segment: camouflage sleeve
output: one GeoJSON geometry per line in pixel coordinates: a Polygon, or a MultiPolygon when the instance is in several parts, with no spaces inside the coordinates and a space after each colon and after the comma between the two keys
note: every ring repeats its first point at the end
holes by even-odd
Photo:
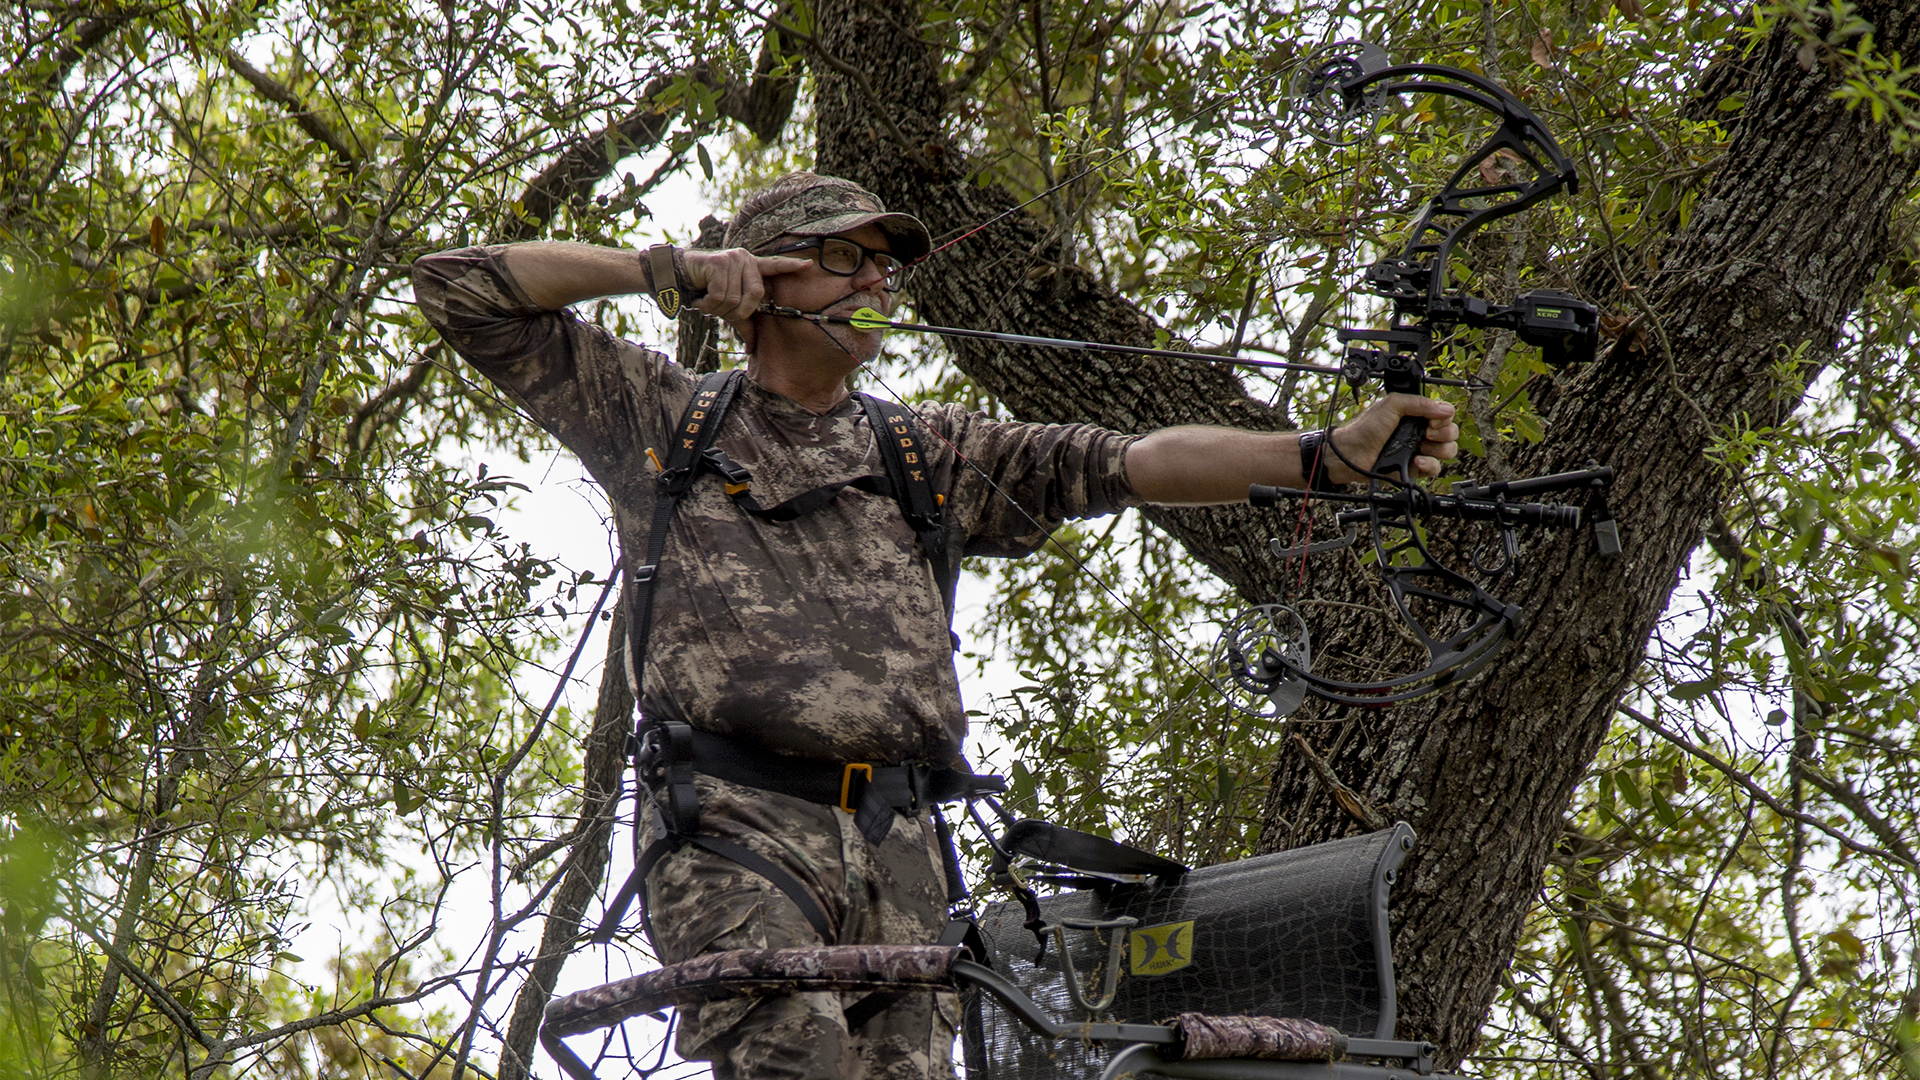
{"type": "Polygon", "coordinates": [[[538,424],[579,455],[594,475],[607,484],[642,453],[647,438],[635,425],[661,411],[658,400],[662,382],[689,382],[664,356],[645,350],[577,317],[571,310],[547,310],[534,305],[506,269],[502,245],[453,250],[420,257],[411,267],[415,296],[420,312],[452,348],[503,391],[538,424]]]}
{"type": "Polygon", "coordinates": [[[1104,515],[1144,502],[1133,493],[1125,468],[1126,449],[1138,438],[1089,425],[1048,425],[990,420],[955,404],[924,409],[922,415],[967,462],[953,463],[947,505],[966,529],[965,555],[1013,557],[1032,553],[1064,520],[1104,515]]]}

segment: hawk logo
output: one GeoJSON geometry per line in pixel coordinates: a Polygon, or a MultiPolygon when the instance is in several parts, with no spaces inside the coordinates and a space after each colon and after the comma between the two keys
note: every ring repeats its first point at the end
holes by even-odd
{"type": "Polygon", "coordinates": [[[1130,974],[1146,976],[1165,974],[1187,966],[1192,962],[1193,935],[1194,921],[1189,921],[1133,929],[1130,933],[1130,974]]]}

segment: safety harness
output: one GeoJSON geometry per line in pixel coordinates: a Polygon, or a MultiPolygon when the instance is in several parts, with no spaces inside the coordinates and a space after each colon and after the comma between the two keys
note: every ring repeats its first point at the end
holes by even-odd
{"type": "MultiPolygon", "coordinates": [[[[834,940],[828,916],[801,882],[771,861],[734,842],[698,832],[700,809],[694,782],[698,774],[842,809],[870,843],[879,844],[898,814],[931,813],[944,850],[949,904],[958,904],[967,894],[951,829],[938,805],[1006,790],[1003,778],[922,763],[808,762],[695,730],[686,723],[641,718],[632,747],[636,778],[635,867],[609,904],[594,941],[609,942],[633,900],[640,898],[642,923],[650,940],[655,938],[643,894],[647,874],[663,856],[690,845],[732,862],[764,878],[791,899],[825,942],[834,940]],[[647,794],[664,791],[663,808],[647,794]],[[642,848],[643,834],[658,836],[642,848]]],[[[746,513],[773,522],[790,522],[825,507],[848,488],[894,499],[932,566],[950,621],[956,580],[942,514],[943,499],[933,491],[917,428],[908,408],[865,394],[856,395],[877,441],[886,475],[866,475],[816,488],[768,508],[753,495],[751,474],[713,444],[745,373],[737,369],[704,376],[675,429],[668,457],[657,477],[658,491],[642,564],[635,568],[627,591],[629,664],[633,686],[643,688],[655,586],[673,515],[693,484],[708,470],[719,475],[726,495],[746,513]]],[[[847,1010],[850,1024],[885,1007],[893,996],[874,994],[847,1010]]],[[[942,937],[942,944],[957,944],[974,931],[970,920],[956,920],[942,937]]]]}

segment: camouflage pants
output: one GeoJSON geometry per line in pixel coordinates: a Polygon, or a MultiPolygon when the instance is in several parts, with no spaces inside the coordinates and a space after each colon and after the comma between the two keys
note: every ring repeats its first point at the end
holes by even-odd
{"type": "MultiPolygon", "coordinates": [[[[648,876],[646,898],[661,960],[673,964],[705,952],[834,944],[933,944],[945,927],[945,886],[940,845],[930,820],[898,817],[879,845],[869,844],[842,810],[700,776],[697,781],[701,807],[700,833],[734,841],[789,871],[818,901],[836,935],[824,943],[793,900],[766,880],[730,861],[689,845],[662,858],[648,876]]],[[[950,1080],[954,1075],[951,1050],[959,1012],[953,995],[907,994],[857,1029],[849,1030],[844,1011],[863,994],[813,993],[787,997],[724,1000],[682,1010],[676,1049],[683,1059],[711,1061],[716,1080],[950,1080]]]]}

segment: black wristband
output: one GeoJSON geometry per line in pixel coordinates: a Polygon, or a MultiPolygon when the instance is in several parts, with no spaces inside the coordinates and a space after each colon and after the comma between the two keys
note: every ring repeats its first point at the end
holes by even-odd
{"type": "Polygon", "coordinates": [[[682,300],[679,272],[683,264],[680,254],[672,245],[661,244],[650,247],[646,253],[646,260],[653,297],[663,313],[669,318],[677,318],[682,300]]]}
{"type": "Polygon", "coordinates": [[[1342,486],[1332,482],[1330,474],[1330,445],[1331,429],[1304,431],[1299,438],[1299,449],[1302,473],[1307,490],[1317,492],[1333,492],[1341,490],[1342,486]]]}

